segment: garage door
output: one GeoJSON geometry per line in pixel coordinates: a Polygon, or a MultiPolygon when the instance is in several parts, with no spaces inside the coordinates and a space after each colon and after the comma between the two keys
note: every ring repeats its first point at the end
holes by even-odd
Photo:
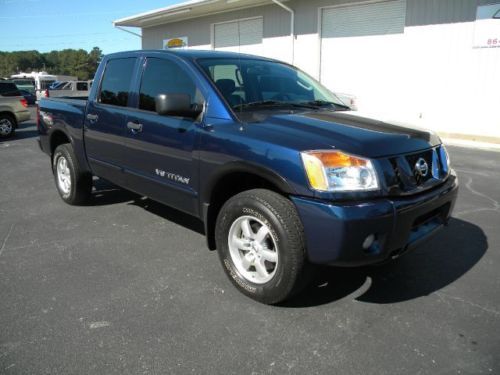
{"type": "Polygon", "coordinates": [[[371,107],[377,107],[387,99],[386,95],[395,95],[399,81],[398,75],[402,74],[402,48],[404,44],[403,36],[405,24],[406,0],[391,0],[375,3],[326,8],[321,11],[321,68],[320,73],[321,81],[332,90],[357,95],[359,108],[364,104],[371,107]]]}
{"type": "Polygon", "coordinates": [[[260,54],[262,52],[263,30],[263,19],[261,18],[256,18],[222,23],[214,25],[214,42],[213,40],[214,49],[246,53],[260,54]]]}

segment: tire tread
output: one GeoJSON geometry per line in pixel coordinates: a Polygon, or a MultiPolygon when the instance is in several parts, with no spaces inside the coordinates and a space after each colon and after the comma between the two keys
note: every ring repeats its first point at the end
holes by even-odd
{"type": "MultiPolygon", "coordinates": [[[[83,172],[81,170],[73,150],[71,144],[65,143],[58,146],[57,147],[54,152],[54,157],[59,153],[63,154],[67,158],[70,165],[73,170],[74,177],[72,183],[72,189],[75,189],[70,194],[68,198],[64,198],[61,193],[61,198],[67,203],[71,205],[81,205],[86,203],[90,199],[92,188],[92,177],[89,173],[83,172]]],[[[57,183],[57,177],[55,167],[56,161],[53,159],[53,169],[56,180],[56,185],[59,191],[57,183]]]]}
{"type": "MultiPolygon", "coordinates": [[[[248,199],[258,202],[273,214],[281,225],[283,233],[287,236],[287,248],[285,249],[287,256],[292,258],[290,263],[292,268],[285,271],[289,273],[286,278],[288,284],[280,289],[279,293],[275,293],[263,294],[258,296],[250,294],[238,286],[238,284],[231,280],[243,293],[261,302],[268,304],[276,304],[290,298],[300,292],[307,283],[310,274],[307,260],[303,226],[293,203],[285,197],[273,191],[264,189],[254,189],[245,191],[234,196],[227,201],[223,206],[217,220],[216,232],[220,232],[217,238],[221,239],[221,219],[232,205],[243,199],[248,199]]],[[[222,245],[218,242],[218,249],[222,245]]]]}

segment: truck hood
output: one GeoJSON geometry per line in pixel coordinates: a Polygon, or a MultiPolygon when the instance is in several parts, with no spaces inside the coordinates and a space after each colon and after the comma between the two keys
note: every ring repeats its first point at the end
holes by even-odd
{"type": "Polygon", "coordinates": [[[440,138],[430,131],[408,126],[392,124],[366,116],[360,113],[349,111],[344,112],[320,111],[311,111],[298,113],[278,114],[269,116],[263,121],[254,126],[266,129],[273,133],[277,132],[288,141],[292,138],[299,139],[297,147],[311,149],[326,149],[335,148],[351,153],[372,158],[414,152],[432,147],[440,144],[440,138]]]}

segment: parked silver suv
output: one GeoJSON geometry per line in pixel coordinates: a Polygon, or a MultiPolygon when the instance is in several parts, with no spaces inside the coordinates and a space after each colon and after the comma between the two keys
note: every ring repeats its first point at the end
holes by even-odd
{"type": "Polygon", "coordinates": [[[13,136],[19,123],[30,119],[30,113],[28,109],[28,104],[25,98],[23,97],[14,83],[10,81],[0,81],[0,138],[7,138],[13,136]]]}

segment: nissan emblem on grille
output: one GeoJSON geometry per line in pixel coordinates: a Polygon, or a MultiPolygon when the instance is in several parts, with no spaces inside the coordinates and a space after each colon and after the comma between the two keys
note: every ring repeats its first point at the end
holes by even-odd
{"type": "Polygon", "coordinates": [[[415,166],[415,176],[417,180],[417,182],[420,182],[421,178],[422,178],[426,177],[429,171],[429,168],[427,163],[424,158],[419,158],[416,163],[415,166]]]}

